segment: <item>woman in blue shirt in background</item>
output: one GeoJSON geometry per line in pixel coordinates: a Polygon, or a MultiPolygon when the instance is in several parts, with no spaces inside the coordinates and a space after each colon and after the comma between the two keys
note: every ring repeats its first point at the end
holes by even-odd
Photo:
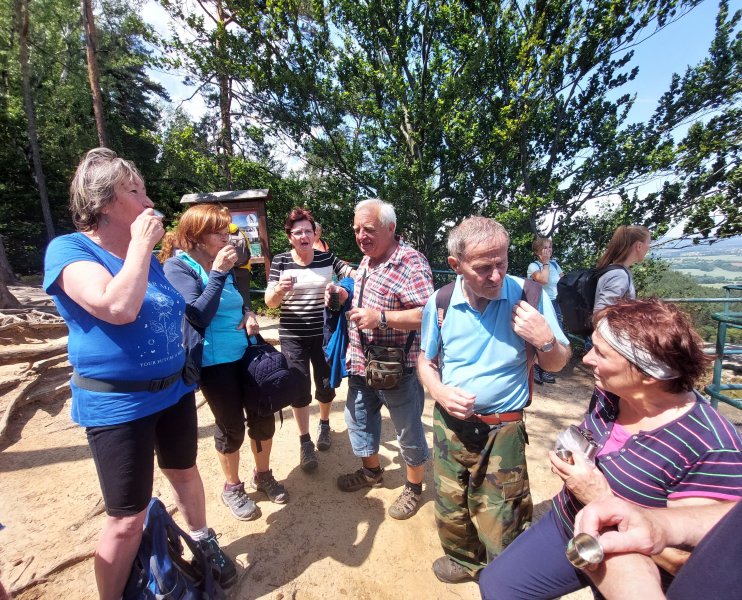
{"type": "Polygon", "coordinates": [[[86,152],[76,171],[70,190],[70,208],[77,232],[55,238],[46,250],[44,288],[54,301],[69,330],[69,359],[75,371],[71,382],[73,421],[85,427],[108,515],[97,545],[94,566],[100,599],[120,600],[140,543],[147,507],[152,496],[155,452],[161,469],[173,487],[175,500],[191,533],[220,572],[220,584],[226,588],[238,579],[234,563],[221,552],[214,532],[206,524],[204,488],[197,467],[197,420],[193,387],[182,379],[185,357],[181,341],[181,325],[186,307],[180,294],[170,285],[151,251],[165,232],[137,168],[105,147],[86,152]]]}
{"type": "MultiPolygon", "coordinates": [[[[276,481],[269,466],[270,455],[275,427],[274,415],[260,416],[250,411],[242,358],[248,346],[247,336],[259,333],[255,315],[245,303],[235,284],[235,275],[232,269],[237,259],[237,252],[229,242],[230,214],[228,208],[210,204],[192,206],[181,216],[173,241],[182,252],[164,263],[165,275],[186,300],[186,317],[190,328],[200,330],[203,337],[203,356],[201,364],[200,387],[215,417],[215,445],[219,461],[226,478],[221,496],[223,502],[238,520],[252,520],[260,514],[255,502],[248,497],[239,475],[240,449],[245,439],[245,422],[256,467],[251,478],[251,487],[265,493],[271,501],[282,504],[288,502],[288,494],[283,486],[276,481]]],[[[173,250],[164,247],[159,257],[167,256],[173,250]]]]}
{"type": "MultiPolygon", "coordinates": [[[[564,276],[562,269],[552,257],[552,240],[544,237],[536,237],[531,248],[538,259],[530,264],[527,271],[527,276],[542,285],[545,292],[552,302],[561,329],[563,329],[563,323],[562,314],[557,299],[557,285],[560,278],[564,276]]],[[[555,378],[553,374],[543,370],[535,364],[534,379],[535,383],[555,383],[555,378]]]]}

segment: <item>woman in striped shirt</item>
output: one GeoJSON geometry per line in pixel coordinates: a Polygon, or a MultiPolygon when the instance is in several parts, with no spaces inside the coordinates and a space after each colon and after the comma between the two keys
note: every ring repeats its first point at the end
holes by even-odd
{"type": "Polygon", "coordinates": [[[316,469],[318,465],[314,444],[309,433],[309,407],[311,399],[310,361],[313,369],[315,387],[315,397],[319,400],[320,414],[320,423],[318,427],[317,449],[328,450],[331,444],[329,419],[331,403],[336,393],[329,385],[330,372],[323,349],[324,301],[325,288],[334,275],[339,279],[351,275],[353,271],[351,267],[332,253],[314,249],[316,225],[311,212],[298,206],[292,210],[285,223],[285,231],[292,247],[291,251],[276,255],[272,260],[265,297],[266,305],[271,308],[280,307],[279,337],[282,351],[287,358],[290,367],[302,373],[305,389],[302,401],[292,406],[300,437],[300,467],[306,472],[316,469]]]}
{"type": "MultiPolygon", "coordinates": [[[[711,361],[702,351],[702,343],[686,316],[673,306],[656,300],[623,301],[599,311],[594,319],[593,347],[583,360],[593,368],[596,387],[582,429],[590,433],[598,447],[594,466],[575,452],[572,465],[550,452],[552,471],[564,480],[564,488],[552,501],[552,510],[514,542],[484,570],[479,582],[483,598],[511,599],[555,598],[589,585],[588,579],[568,562],[563,549],[572,536],[575,515],[588,502],[613,495],[648,508],[739,501],[742,497],[742,441],[734,426],[694,391],[694,385],[711,361]]],[[[668,548],[654,558],[666,583],[687,559],[688,553],[668,548]]]]}

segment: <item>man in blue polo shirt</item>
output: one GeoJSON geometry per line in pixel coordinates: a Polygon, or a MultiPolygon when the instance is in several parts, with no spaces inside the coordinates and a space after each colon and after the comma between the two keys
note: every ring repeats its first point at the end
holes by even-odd
{"type": "Polygon", "coordinates": [[[433,572],[442,582],[455,583],[475,580],[480,570],[531,523],[532,507],[525,457],[526,432],[522,413],[530,398],[526,342],[535,347],[538,364],[547,371],[560,371],[570,356],[568,341],[560,329],[551,303],[543,291],[537,309],[522,300],[524,280],[507,275],[509,236],[500,223],[488,218],[471,216],[451,231],[448,241],[448,263],[457,275],[451,300],[440,329],[434,293],[423,312],[421,351],[418,361],[419,377],[436,403],[434,411],[434,476],[436,495],[435,515],[444,555],[433,563],[433,572]]]}

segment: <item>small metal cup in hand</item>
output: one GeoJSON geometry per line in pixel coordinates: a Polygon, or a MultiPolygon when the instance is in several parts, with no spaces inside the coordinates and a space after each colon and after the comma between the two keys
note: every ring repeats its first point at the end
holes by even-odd
{"type": "Polygon", "coordinates": [[[153,209],[153,216],[154,216],[158,218],[163,219],[165,215],[163,213],[156,209],[153,209]]]}
{"type": "Polygon", "coordinates": [[[570,539],[567,545],[565,551],[566,556],[572,565],[579,569],[583,569],[588,566],[598,564],[604,560],[604,552],[597,538],[585,533],[581,533],[570,539]]]}

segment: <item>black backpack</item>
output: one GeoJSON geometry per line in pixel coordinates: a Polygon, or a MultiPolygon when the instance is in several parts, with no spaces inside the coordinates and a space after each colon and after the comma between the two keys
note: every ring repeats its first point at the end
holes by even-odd
{"type": "Polygon", "coordinates": [[[610,271],[622,268],[628,274],[628,270],[622,265],[612,264],[605,267],[581,270],[568,273],[557,282],[557,298],[563,317],[564,326],[570,333],[581,336],[588,336],[593,332],[592,320],[597,284],[601,276],[610,271]]]}
{"type": "Polygon", "coordinates": [[[248,337],[248,347],[242,359],[248,388],[252,388],[248,394],[250,401],[249,410],[261,416],[268,416],[280,411],[299,400],[302,392],[302,376],[298,371],[290,369],[286,357],[269,343],[265,342],[261,335],[248,337]]]}
{"type": "Polygon", "coordinates": [[[156,600],[166,598],[170,600],[221,600],[227,597],[217,582],[219,574],[202,550],[199,544],[191,539],[174,521],[159,498],[152,498],[148,507],[144,525],[143,536],[124,591],[123,600],[156,600]],[[192,561],[187,561],[182,555],[186,545],[193,556],[192,561]]]}

